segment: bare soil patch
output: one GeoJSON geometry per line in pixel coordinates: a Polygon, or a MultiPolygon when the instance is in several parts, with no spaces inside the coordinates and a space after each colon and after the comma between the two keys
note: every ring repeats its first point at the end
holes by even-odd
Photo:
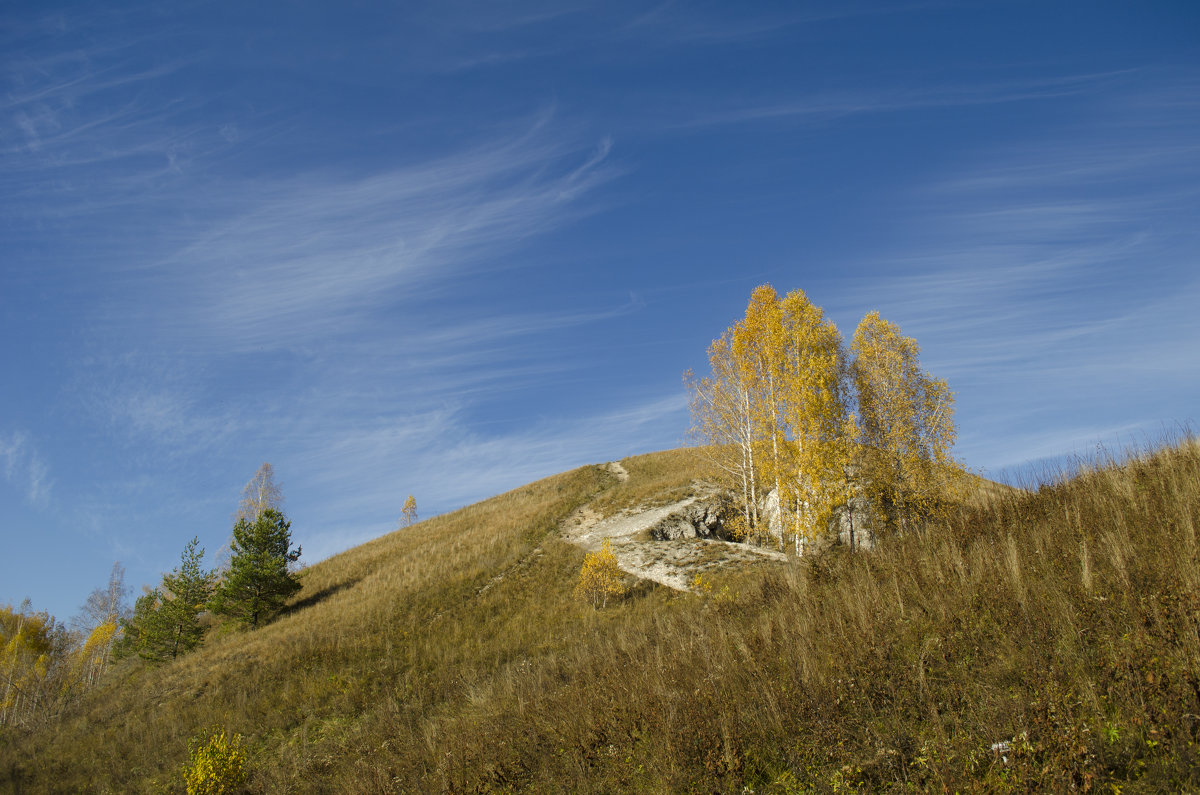
{"type": "MultiPolygon", "coordinates": [[[[782,561],[787,559],[783,553],[749,545],[709,539],[682,539],[674,541],[656,541],[649,538],[649,530],[660,522],[696,502],[702,496],[692,496],[661,506],[628,508],[606,518],[590,505],[583,506],[568,517],[561,529],[562,537],[588,551],[598,550],[607,539],[622,570],[637,577],[654,581],[677,590],[688,591],[696,575],[710,569],[766,560],[782,561]]],[[[604,466],[623,483],[630,476],[618,462],[610,462],[604,466]]]]}

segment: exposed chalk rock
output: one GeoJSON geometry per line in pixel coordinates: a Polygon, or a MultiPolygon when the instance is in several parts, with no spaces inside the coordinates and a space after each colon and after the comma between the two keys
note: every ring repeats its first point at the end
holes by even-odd
{"type": "Polygon", "coordinates": [[[682,538],[723,538],[724,517],[729,508],[726,498],[715,496],[696,500],[658,522],[650,528],[650,535],[655,540],[674,540],[682,538]]]}

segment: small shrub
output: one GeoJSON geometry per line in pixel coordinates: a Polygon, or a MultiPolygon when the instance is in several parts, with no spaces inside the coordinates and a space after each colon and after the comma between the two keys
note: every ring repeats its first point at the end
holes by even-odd
{"type": "Polygon", "coordinates": [[[247,781],[246,754],[239,733],[229,736],[224,731],[214,732],[191,740],[188,761],[184,768],[184,779],[188,795],[223,795],[242,791],[247,781]]]}
{"type": "Polygon", "coordinates": [[[749,537],[750,533],[749,527],[743,514],[739,513],[735,513],[724,522],[725,533],[730,540],[740,542],[745,540],[749,537]]]}

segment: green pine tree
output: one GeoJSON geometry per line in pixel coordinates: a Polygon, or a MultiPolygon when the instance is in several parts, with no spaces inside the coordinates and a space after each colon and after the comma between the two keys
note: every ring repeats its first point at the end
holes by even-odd
{"type": "Polygon", "coordinates": [[[218,586],[211,603],[214,612],[230,616],[250,626],[257,626],[280,608],[289,596],[301,588],[301,584],[288,567],[300,557],[300,548],[290,551],[290,523],[280,511],[268,508],[260,513],[253,522],[243,518],[234,526],[230,565],[225,580],[218,586]]]}
{"type": "Polygon", "coordinates": [[[205,549],[198,547],[198,538],[193,538],[182,553],[180,566],[164,577],[161,585],[138,598],[135,604],[133,617],[124,623],[125,631],[124,644],[146,659],[161,661],[174,659],[196,647],[202,639],[206,629],[198,620],[213,592],[215,575],[200,568],[205,549]]]}

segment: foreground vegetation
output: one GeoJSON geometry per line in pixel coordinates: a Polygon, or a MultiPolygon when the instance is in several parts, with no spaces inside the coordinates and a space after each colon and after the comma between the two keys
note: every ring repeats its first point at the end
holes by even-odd
{"type": "Polygon", "coordinates": [[[557,539],[556,526],[579,505],[624,492],[637,499],[685,489],[697,470],[680,451],[625,460],[631,479],[621,485],[602,467],[584,467],[385,537],[310,568],[280,620],[257,630],[212,633],[195,653],[160,666],[124,660],[65,717],[36,731],[0,733],[0,781],[24,791],[181,792],[190,740],[220,731],[243,738],[251,792],[667,792],[1024,791],[1035,789],[1122,792],[1185,791],[1200,787],[1200,552],[1200,446],[1190,443],[1024,492],[1000,492],[954,511],[945,522],[884,540],[870,555],[837,548],[818,556],[705,581],[690,595],[641,584],[603,611],[573,597],[584,553],[557,539]]]}

